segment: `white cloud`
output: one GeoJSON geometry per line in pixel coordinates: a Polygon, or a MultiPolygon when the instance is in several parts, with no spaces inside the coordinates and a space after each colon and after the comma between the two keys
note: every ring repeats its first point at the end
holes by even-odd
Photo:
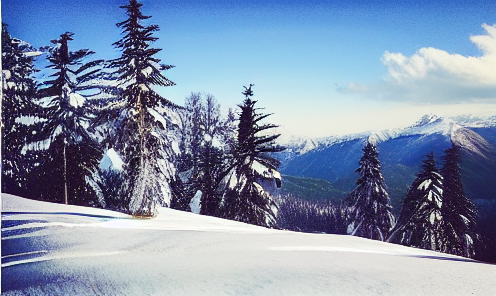
{"type": "Polygon", "coordinates": [[[367,97],[378,98],[395,101],[414,102],[447,103],[470,102],[496,102],[496,25],[482,25],[487,35],[474,36],[470,37],[471,42],[479,48],[482,54],[477,57],[470,56],[466,57],[458,54],[451,54],[445,51],[431,47],[419,49],[414,55],[408,57],[400,53],[385,52],[382,58],[382,63],[388,68],[388,76],[379,83],[364,85],[352,83],[337,90],[345,93],[360,94],[367,97]]]}

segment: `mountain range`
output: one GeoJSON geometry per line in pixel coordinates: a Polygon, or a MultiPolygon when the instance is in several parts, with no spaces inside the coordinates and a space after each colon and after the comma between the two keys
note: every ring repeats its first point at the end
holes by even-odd
{"type": "MultiPolygon", "coordinates": [[[[378,148],[383,173],[389,188],[392,204],[396,212],[401,208],[400,203],[419,169],[426,154],[433,151],[439,168],[441,168],[443,152],[450,147],[452,142],[462,147],[461,169],[464,186],[467,196],[477,203],[496,200],[496,116],[486,117],[478,117],[469,115],[450,118],[444,118],[432,114],[423,116],[420,120],[408,127],[316,139],[304,138],[294,138],[287,146],[287,150],[278,156],[281,161],[280,171],[289,180],[295,177],[321,179],[330,183],[334,188],[337,196],[329,196],[329,199],[339,199],[354,188],[358,174],[354,172],[358,166],[358,162],[363,154],[362,149],[367,141],[373,142],[378,148]]],[[[283,193],[284,189],[284,176],[283,178],[283,193]]]]}

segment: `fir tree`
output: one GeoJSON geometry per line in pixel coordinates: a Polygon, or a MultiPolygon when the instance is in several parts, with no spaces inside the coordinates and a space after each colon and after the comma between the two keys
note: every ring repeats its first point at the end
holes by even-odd
{"type": "Polygon", "coordinates": [[[285,149],[273,143],[280,135],[264,135],[260,133],[276,127],[272,124],[261,124],[261,121],[271,115],[256,112],[260,109],[255,108],[256,101],[251,100],[252,93],[251,86],[242,93],[246,96],[243,104],[239,106],[241,110],[239,121],[236,147],[233,155],[234,163],[223,181],[224,193],[221,203],[222,216],[225,218],[262,226],[271,227],[276,226],[276,213],[277,207],[272,196],[261,184],[264,179],[275,179],[280,183],[280,174],[276,171],[280,162],[269,156],[268,153],[281,151],[285,149]]]}
{"type": "Polygon", "coordinates": [[[124,173],[121,191],[124,200],[129,200],[129,211],[135,215],[155,216],[157,206],[169,204],[173,190],[176,186],[176,172],[172,163],[174,154],[172,147],[173,137],[171,131],[177,123],[177,115],[175,111],[179,107],[161,96],[154,90],[152,86],[171,86],[175,84],[160,73],[174,66],[160,64],[160,60],[154,57],[161,49],[151,48],[150,44],[157,40],[152,34],[160,29],[155,25],[143,26],[143,21],[149,18],[141,13],[142,4],[135,0],[130,0],[129,4],[121,7],[127,11],[128,19],[116,25],[121,28],[124,35],[122,39],[114,43],[115,47],[123,51],[120,58],[110,61],[109,67],[115,69],[114,75],[117,82],[117,89],[118,100],[108,107],[111,119],[116,132],[113,136],[112,143],[124,162],[124,173]]]}
{"type": "Polygon", "coordinates": [[[33,78],[33,74],[37,71],[34,67],[34,57],[36,50],[24,41],[10,37],[7,24],[2,24],[2,124],[2,192],[20,195],[25,195],[23,188],[25,184],[29,167],[26,156],[21,154],[21,150],[31,132],[31,124],[39,107],[32,102],[36,94],[37,86],[33,78]],[[23,119],[29,122],[22,123],[23,119]]]}
{"type": "Polygon", "coordinates": [[[428,154],[423,162],[422,169],[417,175],[416,179],[412,183],[404,200],[400,216],[397,223],[388,240],[394,242],[409,246],[439,251],[443,250],[443,218],[442,214],[443,198],[443,179],[436,167],[433,152],[428,154]]]}
{"type": "Polygon", "coordinates": [[[40,194],[43,199],[59,198],[58,202],[72,203],[84,205],[96,203],[95,195],[99,202],[103,204],[103,196],[99,186],[98,165],[103,153],[98,144],[86,130],[94,117],[88,99],[99,92],[95,83],[99,70],[97,66],[101,64],[101,60],[87,62],[83,61],[94,53],[88,49],[84,49],[73,52],[68,49],[68,41],[72,40],[73,33],[65,32],[59,39],[50,41],[55,45],[44,49],[47,53],[47,58],[50,63],[47,67],[52,69],[56,72],[50,75],[52,79],[44,82],[44,87],[40,89],[39,97],[39,103],[42,107],[42,115],[44,119],[41,123],[40,129],[36,131],[37,141],[31,142],[24,146],[22,153],[29,151],[38,151],[44,154],[39,159],[39,164],[34,172],[36,176],[40,194]]]}
{"type": "Polygon", "coordinates": [[[474,231],[477,215],[477,210],[473,202],[466,197],[464,192],[459,164],[461,156],[461,148],[452,142],[452,146],[446,150],[443,159],[443,167],[441,172],[444,179],[444,191],[442,213],[444,221],[444,229],[445,241],[444,252],[462,256],[471,257],[475,255],[474,243],[478,236],[474,231]]]}
{"type": "Polygon", "coordinates": [[[368,142],[363,149],[364,153],[363,157],[359,161],[359,168],[355,171],[361,174],[356,183],[356,188],[345,198],[345,211],[348,234],[384,241],[395,222],[390,203],[389,194],[387,193],[385,181],[382,174],[377,149],[374,145],[368,142]]]}

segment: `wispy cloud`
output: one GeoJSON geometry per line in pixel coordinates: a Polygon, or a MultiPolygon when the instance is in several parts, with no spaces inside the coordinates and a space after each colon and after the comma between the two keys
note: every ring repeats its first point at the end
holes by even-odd
{"type": "Polygon", "coordinates": [[[452,54],[442,50],[430,47],[419,49],[416,53],[409,57],[399,53],[385,52],[382,58],[382,63],[388,68],[388,75],[379,82],[370,84],[360,84],[350,83],[338,89],[339,92],[362,95],[366,97],[405,102],[426,102],[438,104],[468,102],[496,102],[496,25],[482,24],[487,34],[483,35],[470,37],[471,42],[479,48],[482,54],[477,57],[452,54]]]}

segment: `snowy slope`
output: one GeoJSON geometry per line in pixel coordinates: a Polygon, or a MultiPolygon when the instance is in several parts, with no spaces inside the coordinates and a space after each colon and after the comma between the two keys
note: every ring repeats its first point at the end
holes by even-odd
{"type": "Polygon", "coordinates": [[[161,209],[159,216],[153,219],[141,220],[110,211],[40,202],[3,194],[2,231],[2,295],[278,295],[496,295],[496,266],[438,253],[348,236],[308,234],[271,230],[241,223],[166,209],[161,209]]]}

